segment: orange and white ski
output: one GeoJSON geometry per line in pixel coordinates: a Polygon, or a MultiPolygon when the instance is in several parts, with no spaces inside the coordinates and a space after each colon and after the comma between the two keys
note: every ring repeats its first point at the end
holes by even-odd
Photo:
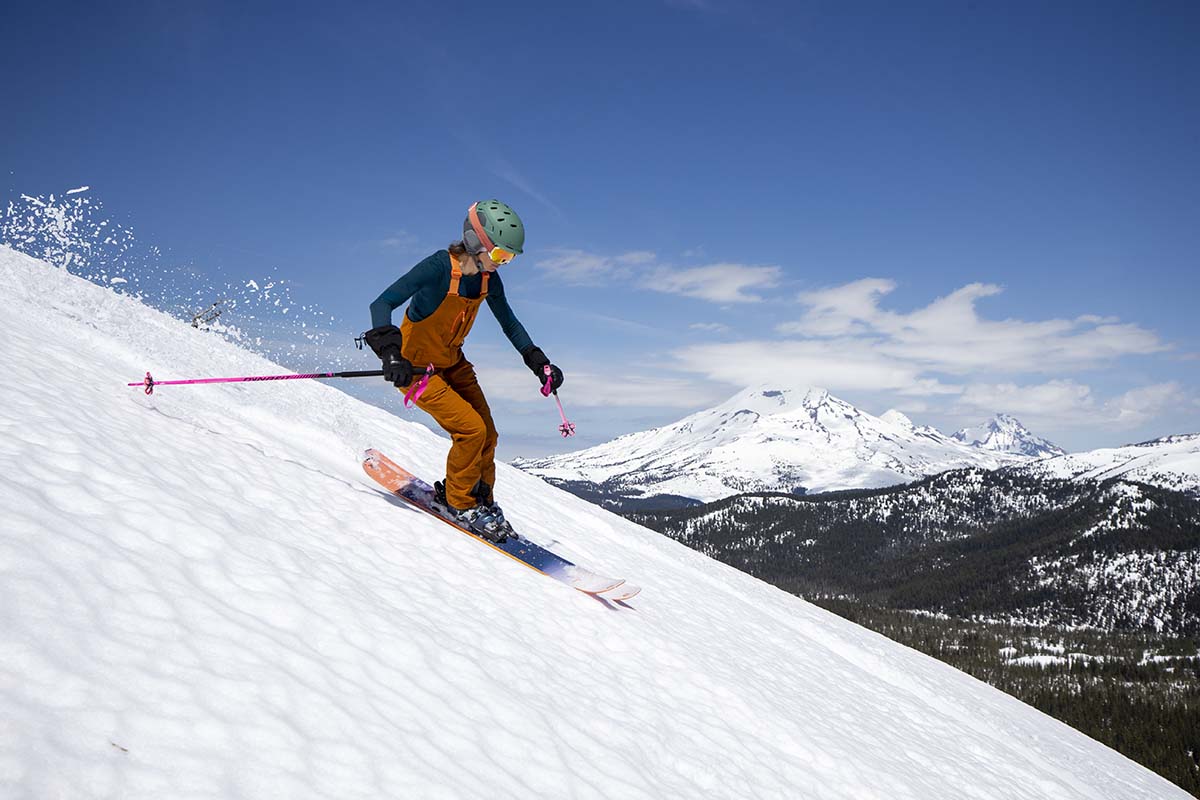
{"type": "Polygon", "coordinates": [[[609,578],[577,565],[518,534],[510,534],[501,541],[494,541],[463,525],[438,509],[442,507],[434,503],[434,488],[375,449],[369,449],[364,453],[363,467],[366,473],[384,488],[416,508],[530,568],[556,579],[582,592],[608,600],[623,601],[630,599],[642,590],[638,587],[626,584],[624,580],[609,578]]]}

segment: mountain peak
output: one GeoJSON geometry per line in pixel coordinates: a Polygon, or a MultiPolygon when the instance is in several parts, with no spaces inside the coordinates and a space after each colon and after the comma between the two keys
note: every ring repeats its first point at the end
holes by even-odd
{"type": "Polygon", "coordinates": [[[743,410],[751,411],[764,416],[769,416],[803,408],[815,408],[826,402],[830,396],[826,389],[815,387],[784,386],[777,384],[760,384],[742,390],[714,409],[714,411],[735,412],[743,410]]]}
{"type": "Polygon", "coordinates": [[[895,409],[889,409],[880,416],[880,419],[891,424],[897,425],[901,427],[911,429],[916,427],[913,421],[905,414],[895,409]]]}
{"type": "Polygon", "coordinates": [[[1006,413],[997,413],[989,420],[979,425],[963,428],[953,434],[953,438],[968,445],[995,452],[1019,454],[1039,458],[1065,454],[1064,450],[1051,442],[1032,433],[1016,418],[1006,413]]]}
{"type": "Polygon", "coordinates": [[[579,486],[593,485],[599,495],[638,498],[661,496],[709,501],[748,491],[811,492],[884,486],[907,482],[945,470],[969,466],[989,469],[1025,460],[1026,456],[971,446],[925,426],[917,426],[897,411],[883,418],[869,414],[822,388],[759,384],[743,390],[725,402],[655,430],[626,435],[617,440],[572,453],[521,461],[518,466],[542,477],[579,486]]]}

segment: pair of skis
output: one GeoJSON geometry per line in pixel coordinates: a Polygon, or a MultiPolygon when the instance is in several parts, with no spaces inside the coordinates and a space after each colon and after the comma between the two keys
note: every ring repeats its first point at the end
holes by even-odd
{"type": "Polygon", "coordinates": [[[465,527],[439,510],[440,506],[434,503],[434,488],[427,483],[401,467],[377,450],[371,449],[364,453],[363,467],[367,474],[387,490],[413,506],[498,551],[531,568],[592,596],[613,601],[626,601],[638,594],[641,589],[620,579],[609,578],[574,564],[549,550],[517,534],[510,534],[502,541],[494,541],[469,528],[465,527]]]}

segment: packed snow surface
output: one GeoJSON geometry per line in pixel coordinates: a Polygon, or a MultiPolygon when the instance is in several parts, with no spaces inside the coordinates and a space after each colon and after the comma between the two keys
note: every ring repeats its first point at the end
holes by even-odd
{"type": "Polygon", "coordinates": [[[996,690],[510,468],[502,466],[496,490],[515,526],[581,564],[639,582],[646,591],[626,608],[599,601],[535,573],[383,494],[359,469],[360,450],[374,444],[425,476],[440,476],[448,442],[422,427],[312,381],[159,388],[152,397],[124,385],[150,370],[160,379],[277,372],[279,368],[216,337],[34,260],[0,247],[2,349],[0,395],[0,797],[9,798],[748,798],[1166,798],[1186,795],[1142,767],[996,690]]]}

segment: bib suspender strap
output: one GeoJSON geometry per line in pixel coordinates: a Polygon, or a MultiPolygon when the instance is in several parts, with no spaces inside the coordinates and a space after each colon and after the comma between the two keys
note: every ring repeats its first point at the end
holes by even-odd
{"type": "MultiPolygon", "coordinates": [[[[460,280],[463,275],[461,269],[456,261],[452,260],[452,268],[450,285],[448,292],[448,296],[458,296],[460,280]]],[[[488,281],[490,274],[484,270],[482,277],[480,299],[486,298],[488,290],[488,281]]]]}

